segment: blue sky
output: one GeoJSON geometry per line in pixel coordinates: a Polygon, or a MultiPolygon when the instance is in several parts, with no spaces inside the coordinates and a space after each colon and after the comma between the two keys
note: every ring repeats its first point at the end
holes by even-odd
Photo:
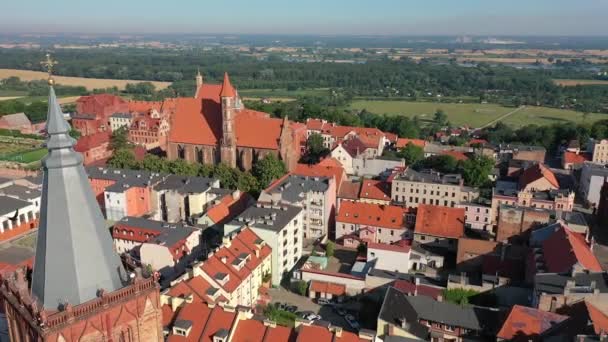
{"type": "Polygon", "coordinates": [[[212,0],[105,0],[101,1],[79,0],[3,0],[0,13],[0,30],[6,32],[47,32],[146,33],[262,33],[285,34],[353,34],[438,35],[442,34],[517,35],[608,35],[608,0],[212,0]]]}

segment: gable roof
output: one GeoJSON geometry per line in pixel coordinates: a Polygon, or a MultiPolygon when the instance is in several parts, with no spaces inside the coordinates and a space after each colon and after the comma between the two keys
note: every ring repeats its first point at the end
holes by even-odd
{"type": "Polygon", "coordinates": [[[539,335],[556,325],[561,323],[568,319],[568,317],[549,312],[543,311],[536,309],[519,305],[512,306],[512,308],[508,316],[497,335],[497,337],[509,340],[514,338],[528,341],[527,337],[533,338],[538,338],[539,335]]]}
{"type": "Polygon", "coordinates": [[[9,114],[0,116],[0,125],[5,125],[10,128],[15,128],[26,127],[31,126],[31,122],[25,114],[26,113],[17,113],[13,114],[9,114]]]}
{"type": "Polygon", "coordinates": [[[390,194],[391,190],[390,185],[386,182],[377,180],[363,179],[361,189],[359,194],[359,198],[362,198],[375,200],[390,201],[392,196],[390,194]]]}
{"type": "Polygon", "coordinates": [[[415,233],[456,239],[462,237],[464,233],[465,212],[464,208],[455,208],[439,206],[427,205],[422,204],[418,206],[415,227],[415,233]]]}
{"type": "Polygon", "coordinates": [[[82,153],[88,151],[93,148],[99,147],[105,144],[109,144],[110,140],[110,132],[99,132],[90,135],[82,136],[79,138],[75,146],[74,145],[74,150],[82,153]]]}
{"type": "Polygon", "coordinates": [[[529,167],[523,171],[519,181],[519,186],[521,190],[531,183],[540,179],[545,178],[555,189],[559,189],[559,183],[554,173],[550,170],[543,164],[535,164],[529,167]]]}
{"type": "Polygon", "coordinates": [[[383,205],[345,201],[341,203],[336,219],[337,222],[343,222],[357,224],[364,226],[371,226],[394,229],[405,229],[405,215],[410,211],[406,208],[389,205],[383,205]]]}
{"type": "Polygon", "coordinates": [[[355,158],[360,154],[364,152],[365,150],[369,148],[374,148],[369,146],[360,139],[361,138],[355,137],[353,137],[346,140],[345,140],[340,144],[345,151],[352,157],[355,158]]]}
{"type": "Polygon", "coordinates": [[[303,176],[324,177],[333,177],[336,182],[336,188],[338,192],[345,174],[344,169],[338,161],[332,158],[328,158],[321,161],[320,163],[311,165],[307,164],[297,164],[295,169],[292,174],[303,176]],[[340,165],[335,165],[334,162],[338,163],[340,165]]]}
{"type": "Polygon", "coordinates": [[[233,336],[230,342],[251,342],[255,341],[264,342],[290,342],[294,340],[293,329],[279,325],[270,326],[256,319],[239,320],[233,336]]]}
{"type": "Polygon", "coordinates": [[[603,301],[593,301],[590,297],[584,300],[588,313],[589,317],[593,324],[594,331],[597,335],[608,333],[608,313],[606,305],[603,301]]]}
{"type": "Polygon", "coordinates": [[[601,265],[591,249],[589,247],[583,235],[573,232],[563,225],[553,233],[548,239],[543,242],[542,249],[547,271],[553,273],[560,273],[570,271],[574,265],[578,263],[586,269],[591,271],[598,272],[602,271],[601,265]]]}
{"type": "Polygon", "coordinates": [[[565,151],[563,156],[564,162],[564,164],[582,164],[587,161],[591,161],[592,157],[590,153],[578,153],[569,151],[565,151]]]}

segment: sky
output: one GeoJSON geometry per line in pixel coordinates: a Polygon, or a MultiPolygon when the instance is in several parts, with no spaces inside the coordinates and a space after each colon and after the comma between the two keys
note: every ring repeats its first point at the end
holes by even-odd
{"type": "Polygon", "coordinates": [[[106,0],[100,1],[78,0],[2,0],[0,15],[0,31],[13,33],[26,32],[122,33],[205,33],[263,34],[416,35],[584,35],[608,36],[608,0],[213,0],[106,0]]]}

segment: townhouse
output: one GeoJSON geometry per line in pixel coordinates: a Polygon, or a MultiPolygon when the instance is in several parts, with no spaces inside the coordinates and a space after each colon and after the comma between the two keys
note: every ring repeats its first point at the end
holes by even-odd
{"type": "Polygon", "coordinates": [[[272,250],[272,256],[271,260],[272,270],[272,276],[271,280],[273,285],[279,285],[283,276],[291,271],[302,255],[303,245],[303,209],[298,207],[284,204],[258,202],[255,206],[251,206],[233,220],[224,225],[224,236],[237,232],[244,228],[249,227],[258,236],[269,245],[272,250]]]}
{"type": "Polygon", "coordinates": [[[461,176],[457,174],[447,174],[443,175],[433,171],[422,171],[420,172],[408,167],[406,170],[398,174],[392,178],[391,193],[393,202],[410,207],[417,207],[421,204],[435,205],[439,206],[454,207],[462,202],[471,202],[479,197],[479,190],[463,185],[463,180],[461,176]]]}
{"type": "Polygon", "coordinates": [[[412,237],[411,229],[415,221],[415,216],[414,212],[406,208],[397,206],[344,201],[341,204],[336,217],[336,240],[340,240],[345,246],[352,247],[357,247],[361,242],[365,243],[369,242],[382,243],[388,244],[412,237]]]}
{"type": "Polygon", "coordinates": [[[38,227],[40,208],[33,203],[16,198],[4,195],[0,195],[0,241],[4,241],[20,235],[30,230],[38,227]]]}
{"type": "Polygon", "coordinates": [[[202,254],[201,236],[203,231],[199,228],[179,224],[156,221],[138,217],[130,217],[126,216],[112,226],[112,234],[115,250],[119,253],[130,253],[138,258],[142,265],[149,266],[158,271],[166,278],[182,272],[187,264],[202,254]]]}
{"type": "Polygon", "coordinates": [[[427,205],[422,205],[418,206],[414,234],[414,241],[424,245],[443,248],[447,249],[451,251],[456,251],[457,247],[458,239],[464,236],[465,217],[465,211],[461,208],[455,208],[427,205]]]}

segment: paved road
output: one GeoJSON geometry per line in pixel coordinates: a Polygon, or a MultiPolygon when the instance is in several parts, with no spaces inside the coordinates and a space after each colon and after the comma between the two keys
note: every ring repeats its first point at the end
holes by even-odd
{"type": "Polygon", "coordinates": [[[514,114],[521,110],[525,108],[525,106],[521,106],[516,109],[510,112],[505,114],[498,118],[478,128],[478,129],[482,129],[493,125],[498,122],[501,121],[506,118],[513,114],[514,114]]]}

